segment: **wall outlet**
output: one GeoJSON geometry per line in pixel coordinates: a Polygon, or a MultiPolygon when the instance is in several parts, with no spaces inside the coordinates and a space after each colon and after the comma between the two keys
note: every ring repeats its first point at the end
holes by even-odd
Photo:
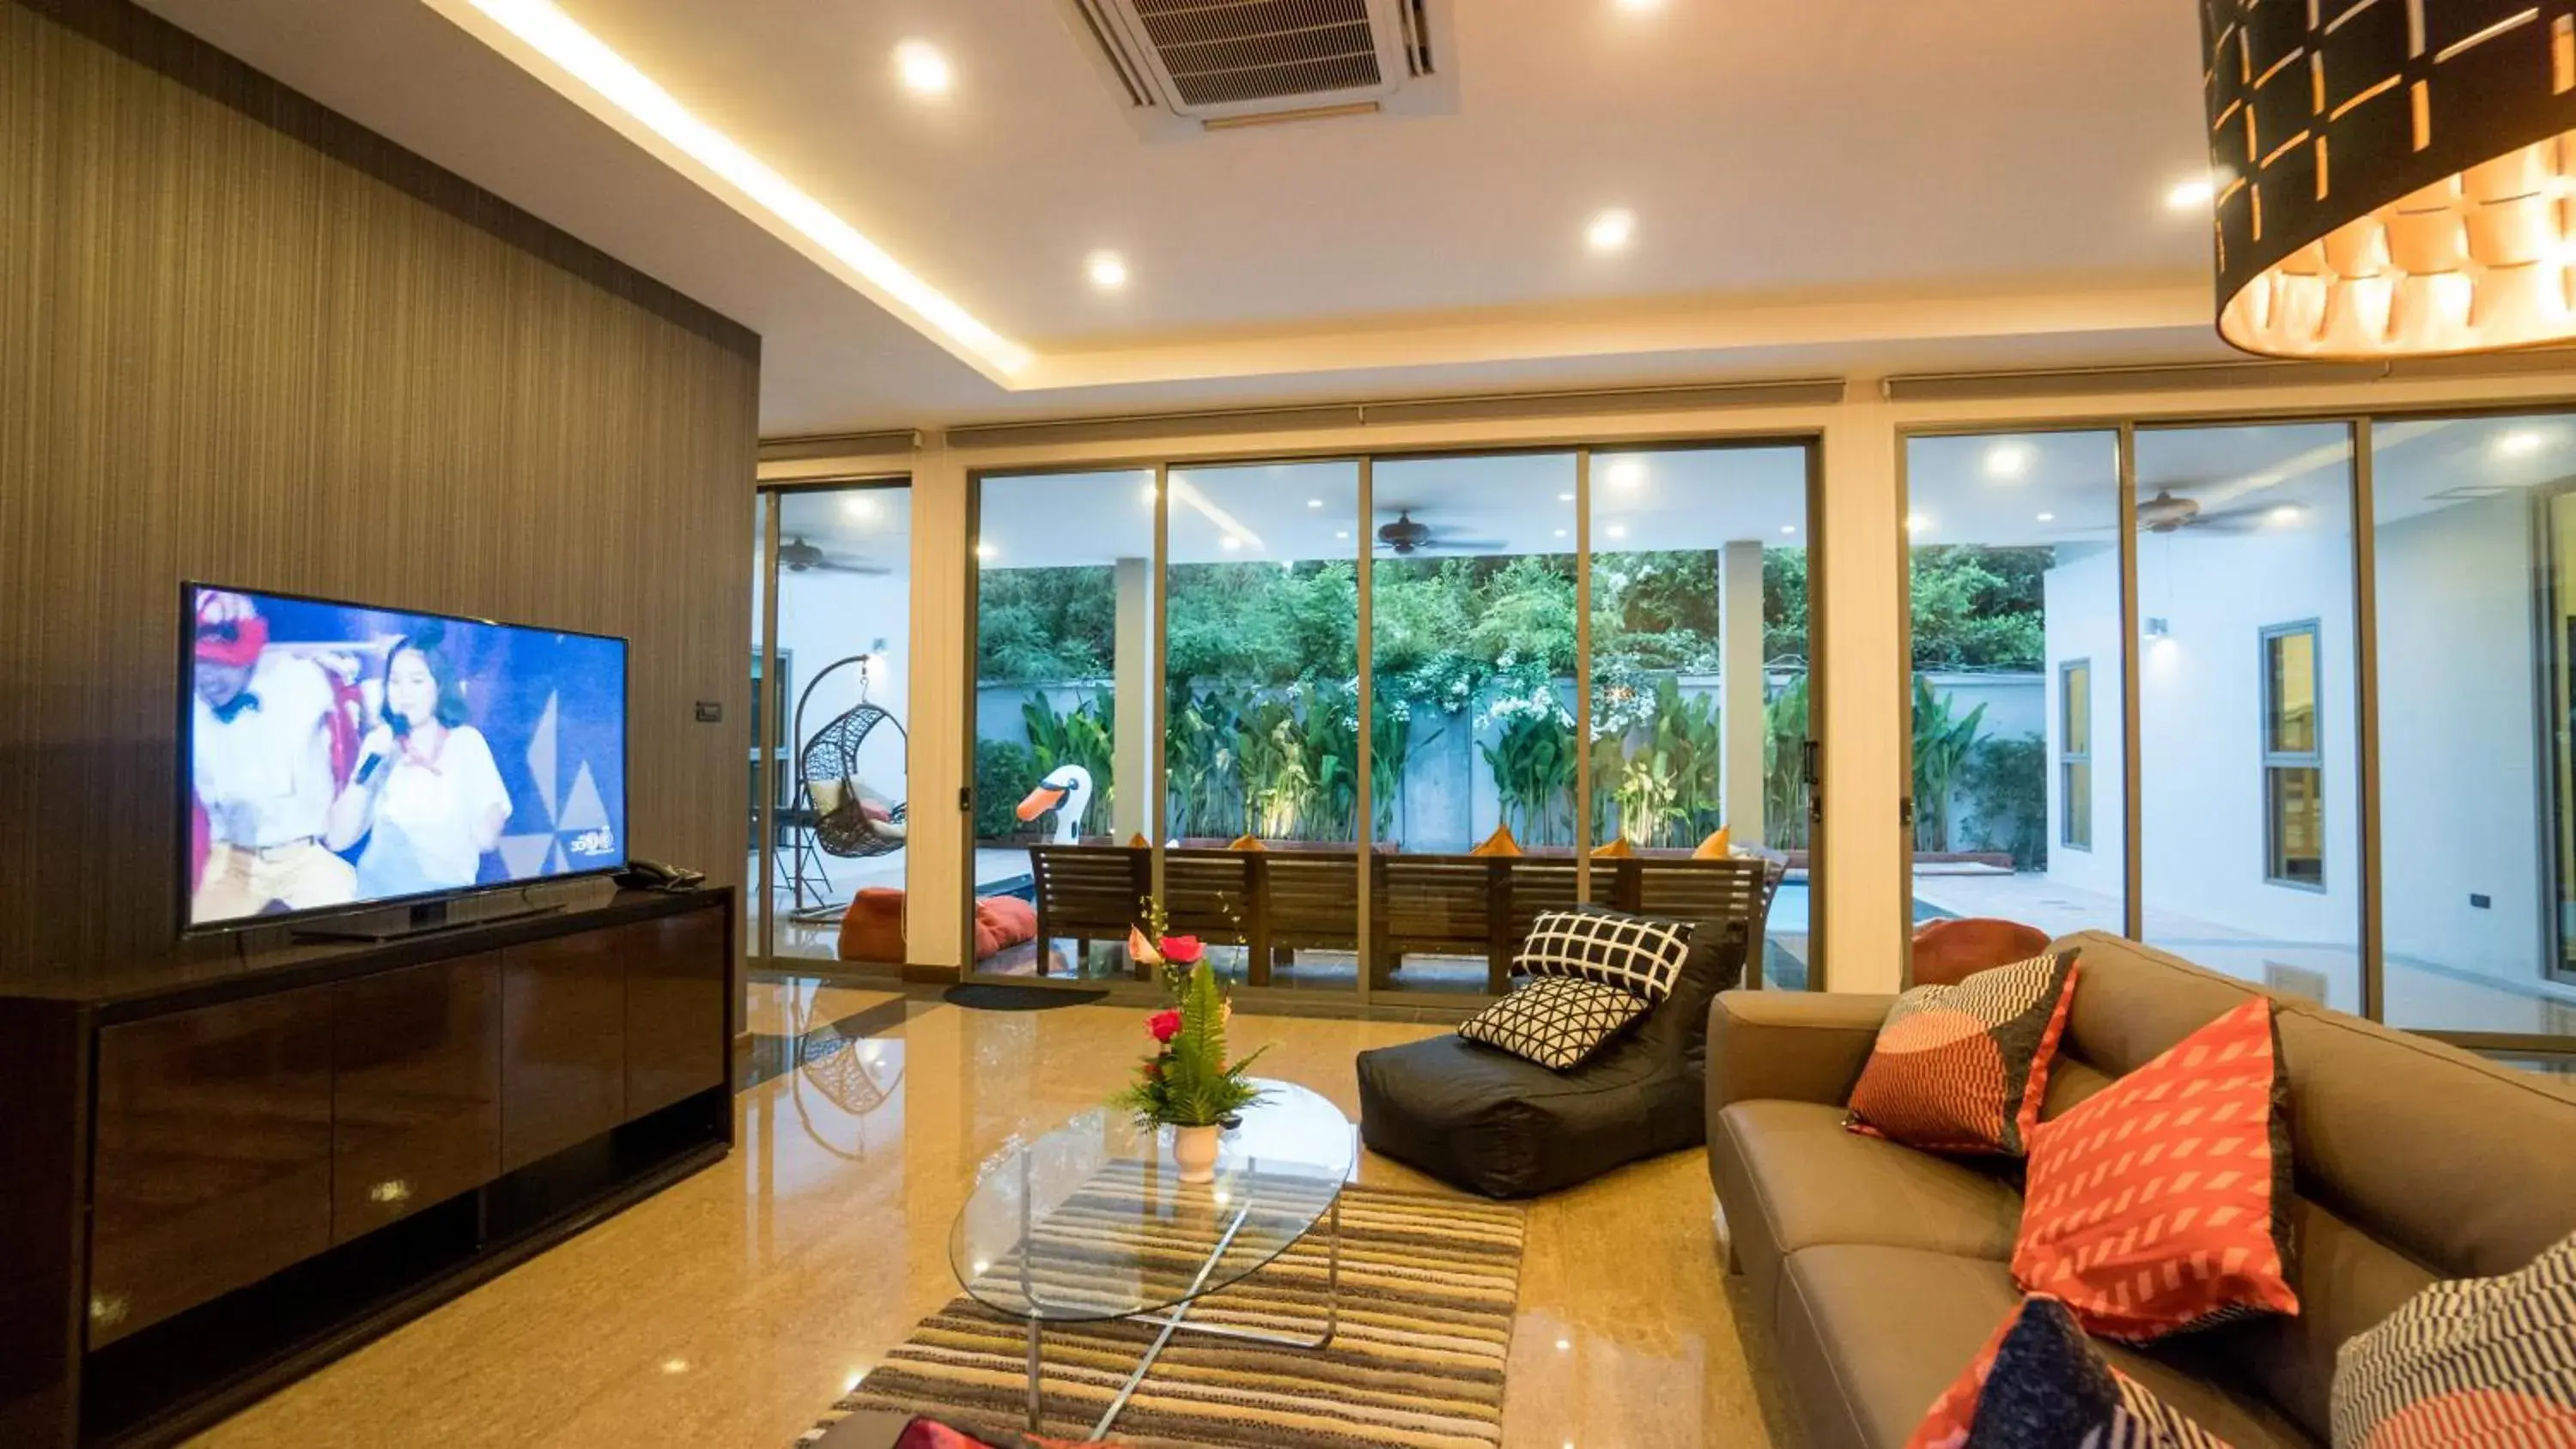
{"type": "Polygon", "coordinates": [[[694,713],[695,721],[704,724],[721,723],[723,719],[723,707],[720,701],[702,701],[695,702],[694,713]]]}

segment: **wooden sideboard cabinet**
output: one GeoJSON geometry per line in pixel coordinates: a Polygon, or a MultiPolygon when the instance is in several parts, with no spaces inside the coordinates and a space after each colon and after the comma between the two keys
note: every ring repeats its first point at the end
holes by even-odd
{"type": "Polygon", "coordinates": [[[0,1057],[9,1077],[9,1109],[0,1119],[0,1371],[0,1444],[27,1449],[170,1442],[727,1153],[732,1141],[729,1004],[735,922],[730,890],[674,895],[616,893],[580,907],[373,944],[311,946],[81,975],[0,972],[0,1057]]]}

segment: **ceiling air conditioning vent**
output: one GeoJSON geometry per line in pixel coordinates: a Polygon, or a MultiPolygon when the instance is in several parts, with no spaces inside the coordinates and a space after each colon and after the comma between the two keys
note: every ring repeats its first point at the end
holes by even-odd
{"type": "Polygon", "coordinates": [[[1063,0],[1075,14],[1077,34],[1093,43],[1122,96],[1151,131],[1173,119],[1214,127],[1379,109],[1444,109],[1432,45],[1434,12],[1445,8],[1444,0],[1063,0]]]}

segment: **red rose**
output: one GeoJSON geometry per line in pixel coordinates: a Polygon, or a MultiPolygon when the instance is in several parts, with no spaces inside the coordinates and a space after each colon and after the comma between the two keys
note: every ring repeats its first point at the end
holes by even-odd
{"type": "Polygon", "coordinates": [[[1159,951],[1168,963],[1178,965],[1189,965],[1198,962],[1204,955],[1203,945],[1196,936],[1165,936],[1159,943],[1159,951]]]}
{"type": "Polygon", "coordinates": [[[1169,1043],[1182,1029],[1182,1014],[1177,1008],[1156,1013],[1148,1019],[1148,1028],[1158,1042],[1169,1043]]]}

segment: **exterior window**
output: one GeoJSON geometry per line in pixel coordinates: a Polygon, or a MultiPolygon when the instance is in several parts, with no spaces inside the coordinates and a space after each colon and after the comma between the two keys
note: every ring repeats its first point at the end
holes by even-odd
{"type": "Polygon", "coordinates": [[[2312,621],[2264,629],[2261,636],[2263,764],[2266,828],[2266,879],[2272,883],[2323,889],[2324,815],[2322,796],[2322,758],[2317,717],[2318,689],[2317,624],[2312,621]]]}
{"type": "Polygon", "coordinates": [[[2090,851],[2093,843],[2093,783],[2091,751],[2090,660],[2073,660],[2061,665],[2059,774],[2061,789],[2061,843],[2071,848],[2090,851]]]}

